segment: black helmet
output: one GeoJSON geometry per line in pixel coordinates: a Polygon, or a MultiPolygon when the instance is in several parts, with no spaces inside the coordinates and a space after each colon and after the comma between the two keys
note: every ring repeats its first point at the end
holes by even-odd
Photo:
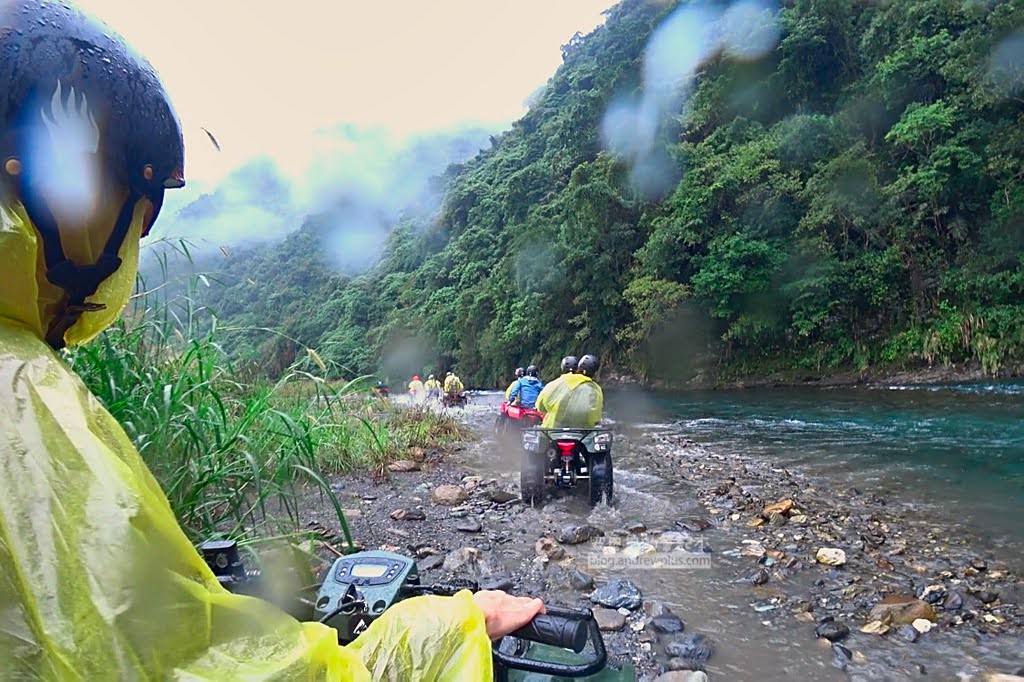
{"type": "Polygon", "coordinates": [[[526,373],[528,376],[535,377],[538,375],[538,369],[536,365],[531,365],[526,369],[526,373]]]}
{"type": "Polygon", "coordinates": [[[524,375],[525,371],[524,368],[520,367],[515,370],[515,374],[516,378],[520,378],[524,375]]]}
{"type": "Polygon", "coordinates": [[[141,198],[150,201],[141,235],[146,237],[161,208],[165,189],[184,187],[184,146],[181,125],[162,84],[151,65],[105,25],[66,3],[37,0],[8,0],[3,3],[4,27],[0,34],[0,53],[4,54],[0,80],[0,91],[5,92],[0,108],[0,192],[16,195],[41,236],[47,280],[67,293],[63,308],[47,332],[47,341],[56,348],[64,347],[64,334],[90,306],[86,301],[121,265],[119,253],[141,198]],[[75,210],[53,204],[55,168],[76,154],[93,162],[99,173],[93,192],[118,197],[123,203],[101,254],[92,262],[72,262],[63,251],[55,209],[75,210]]]}
{"type": "Polygon", "coordinates": [[[573,372],[577,369],[578,363],[578,359],[574,356],[568,356],[563,358],[561,362],[561,369],[562,373],[569,373],[573,372]]]}
{"type": "Polygon", "coordinates": [[[578,372],[586,376],[591,377],[597,372],[600,366],[600,361],[595,355],[586,354],[580,360],[578,366],[578,372]]]}

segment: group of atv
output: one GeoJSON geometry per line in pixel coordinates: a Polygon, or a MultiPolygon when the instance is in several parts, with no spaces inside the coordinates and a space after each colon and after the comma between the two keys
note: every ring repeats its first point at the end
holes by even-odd
{"type": "Polygon", "coordinates": [[[535,409],[519,406],[506,401],[501,404],[494,428],[496,436],[501,443],[520,450],[520,486],[523,503],[541,505],[549,486],[556,488],[575,488],[583,482],[587,484],[591,507],[604,502],[611,505],[613,494],[612,435],[608,429],[546,428],[542,426],[544,415],[535,409]]]}

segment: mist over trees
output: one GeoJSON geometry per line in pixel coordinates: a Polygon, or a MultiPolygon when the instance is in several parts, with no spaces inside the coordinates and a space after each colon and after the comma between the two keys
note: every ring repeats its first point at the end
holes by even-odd
{"type": "Polygon", "coordinates": [[[795,368],[813,372],[972,361],[992,372],[1024,358],[1024,5],[1014,2],[931,0],[871,3],[848,0],[789,0],[781,11],[748,13],[745,37],[773,34],[772,44],[755,58],[713,49],[691,63],[693,80],[652,132],[632,118],[612,118],[620,101],[640,101],[649,88],[651,37],[681,5],[627,0],[608,11],[606,24],[563,45],[564,63],[544,89],[530,99],[530,111],[477,155],[433,179],[440,202],[403,215],[368,215],[356,197],[341,198],[278,243],[231,254],[207,297],[222,326],[241,327],[231,351],[272,371],[277,359],[307,345],[345,374],[382,372],[399,381],[408,373],[456,366],[470,385],[494,386],[515,367],[534,362],[550,375],[566,353],[595,352],[608,365],[644,378],[684,381],[699,373],[758,373],[795,368]],[[324,247],[325,236],[378,218],[385,231],[372,268],[347,275],[324,247]],[[634,124],[655,161],[629,158],[608,139],[634,124]]]}

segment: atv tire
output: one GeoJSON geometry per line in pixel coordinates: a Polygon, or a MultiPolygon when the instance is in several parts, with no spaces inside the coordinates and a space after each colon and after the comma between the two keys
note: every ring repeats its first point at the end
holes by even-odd
{"type": "Polygon", "coordinates": [[[610,507],[613,497],[613,469],[611,453],[603,453],[590,456],[590,470],[589,489],[591,507],[598,506],[604,500],[610,507]]]}
{"type": "Polygon", "coordinates": [[[544,493],[545,458],[539,453],[523,452],[521,456],[520,487],[522,500],[525,504],[538,506],[543,503],[544,493]]]}

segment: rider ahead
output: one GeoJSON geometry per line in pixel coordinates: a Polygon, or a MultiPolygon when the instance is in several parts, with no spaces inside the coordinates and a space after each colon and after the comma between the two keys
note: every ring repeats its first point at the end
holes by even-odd
{"type": "Polygon", "coordinates": [[[435,400],[439,399],[442,388],[442,384],[436,379],[435,375],[430,374],[427,380],[424,384],[424,389],[427,391],[427,400],[435,400]]]}
{"type": "Polygon", "coordinates": [[[462,382],[458,376],[452,371],[447,372],[447,373],[443,388],[445,393],[452,395],[456,395],[460,394],[465,390],[462,382]]]}
{"type": "Polygon", "coordinates": [[[4,254],[0,277],[0,487],[0,677],[25,680],[253,680],[492,679],[492,641],[529,622],[543,607],[541,602],[492,591],[412,598],[390,608],[352,644],[341,648],[336,631],[323,624],[296,620],[263,600],[226,591],[177,522],[168,500],[124,430],[60,357],[58,350],[89,341],[116,320],[131,296],[136,277],[140,241],[155,224],[166,190],[184,186],[184,146],[180,123],[154,70],[107,27],[62,2],[6,0],[0,4],[0,89],[5,93],[0,109],[0,254],[4,254]],[[68,171],[80,182],[67,192],[68,171]]]}
{"type": "MultiPolygon", "coordinates": [[[[543,388],[537,399],[536,409],[545,414],[541,428],[594,428],[602,417],[603,403],[603,391],[593,378],[600,366],[598,358],[588,354],[581,358],[575,368],[575,372],[566,372],[543,388]]],[[[574,364],[575,357],[569,356],[562,363],[563,371],[574,364]]]]}
{"type": "Polygon", "coordinates": [[[515,370],[515,379],[510,383],[505,392],[505,398],[506,402],[511,402],[511,394],[518,382],[525,374],[525,368],[520,367],[515,370]]]}
{"type": "Polygon", "coordinates": [[[518,405],[529,409],[533,409],[537,403],[537,398],[544,386],[543,382],[538,378],[538,369],[535,365],[531,365],[525,370],[525,375],[516,382],[511,389],[508,398],[509,404],[518,405]]]}

